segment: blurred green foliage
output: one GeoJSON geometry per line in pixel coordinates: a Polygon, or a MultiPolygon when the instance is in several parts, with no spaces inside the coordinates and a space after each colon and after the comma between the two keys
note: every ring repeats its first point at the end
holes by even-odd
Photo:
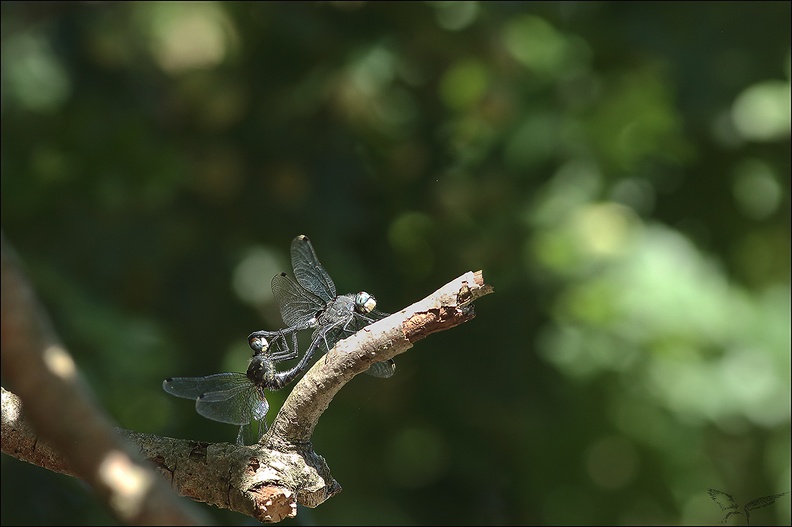
{"type": "MultiPolygon", "coordinates": [[[[393,379],[357,378],[341,391],[320,422],[313,442],[345,489],[340,495],[284,524],[682,524],[719,522],[723,513],[707,496],[708,486],[730,493],[739,502],[790,490],[790,3],[525,3],[429,2],[415,3],[2,3],[2,229],[21,254],[59,332],[106,409],[122,426],[139,431],[212,441],[233,441],[237,429],[200,418],[188,402],[169,397],[159,387],[163,377],[245,370],[248,332],[282,325],[268,287],[273,274],[289,269],[288,244],[296,234],[307,233],[341,292],[371,291],[384,311],[398,311],[467,270],[481,270],[497,292],[477,302],[476,321],[431,337],[400,358],[393,379]]],[[[111,520],[79,482],[2,457],[2,524],[101,524],[111,520]]],[[[790,524],[789,497],[751,515],[757,523],[790,524]]],[[[213,509],[219,523],[251,523],[241,515],[213,509]]],[[[273,416],[289,389],[270,395],[273,416]]]]}

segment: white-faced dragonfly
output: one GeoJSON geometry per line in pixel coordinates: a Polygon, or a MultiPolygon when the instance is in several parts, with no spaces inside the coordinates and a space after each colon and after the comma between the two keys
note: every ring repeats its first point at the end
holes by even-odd
{"type": "MultiPolygon", "coordinates": [[[[304,356],[309,357],[321,345],[324,352],[330,351],[338,341],[351,335],[365,326],[390,315],[375,309],[377,300],[365,291],[354,294],[337,295],[335,284],[320,263],[308,237],[302,234],[293,240],[291,246],[291,259],[296,282],[283,272],[272,279],[272,289],[283,319],[288,327],[282,330],[286,334],[313,328],[312,341],[304,356]]],[[[383,378],[391,377],[395,371],[394,360],[373,363],[366,372],[370,375],[383,378]]],[[[260,336],[265,341],[275,332],[259,331],[252,333],[248,338],[252,348],[257,351],[257,340],[260,336]]]]}
{"type": "Polygon", "coordinates": [[[275,336],[272,348],[264,336],[258,336],[256,342],[256,352],[250,361],[246,373],[222,373],[201,377],[174,377],[163,380],[163,390],[175,396],[195,400],[196,411],[201,415],[211,420],[241,426],[237,438],[237,445],[252,444],[258,441],[267,429],[265,418],[269,408],[265,395],[265,390],[279,390],[297,378],[308,367],[310,355],[305,355],[297,365],[283,372],[278,372],[275,367],[276,363],[295,358],[298,354],[296,333],[292,332],[292,350],[285,339],[288,332],[280,332],[266,332],[270,337],[275,336]]]}

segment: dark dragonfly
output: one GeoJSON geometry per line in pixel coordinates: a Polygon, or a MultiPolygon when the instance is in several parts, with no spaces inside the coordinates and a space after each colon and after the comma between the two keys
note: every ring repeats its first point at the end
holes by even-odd
{"type": "MultiPolygon", "coordinates": [[[[312,341],[305,355],[309,358],[319,346],[327,353],[337,342],[353,334],[367,325],[390,315],[375,309],[377,300],[365,291],[354,294],[337,295],[335,284],[319,261],[308,237],[301,234],[293,240],[291,246],[291,258],[296,282],[283,272],[272,279],[272,289],[283,319],[288,327],[281,331],[287,334],[313,328],[312,341]]],[[[392,376],[395,371],[394,360],[373,363],[365,373],[377,377],[386,378],[392,376]]],[[[256,339],[262,336],[265,340],[274,332],[258,331],[248,336],[251,347],[256,350],[256,339]]]]}
{"type": "Polygon", "coordinates": [[[163,390],[175,396],[195,400],[196,411],[201,415],[212,420],[241,426],[236,440],[239,445],[256,443],[266,431],[267,427],[265,418],[269,408],[265,395],[265,390],[278,390],[290,383],[306,369],[309,363],[310,355],[304,356],[298,364],[290,369],[282,372],[276,370],[275,363],[295,358],[298,354],[296,332],[292,332],[292,350],[285,339],[289,331],[261,332],[274,339],[272,348],[264,335],[257,336],[255,346],[257,350],[251,359],[246,373],[222,373],[201,377],[174,377],[163,380],[163,390]]]}

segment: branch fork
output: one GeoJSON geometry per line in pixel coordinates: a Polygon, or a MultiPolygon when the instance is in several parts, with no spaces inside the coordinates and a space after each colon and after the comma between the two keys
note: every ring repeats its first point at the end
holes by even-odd
{"type": "MultiPolygon", "coordinates": [[[[342,490],[333,477],[325,460],[314,451],[310,440],[319,419],[338,391],[356,375],[365,371],[373,363],[387,360],[410,349],[414,343],[433,333],[454,327],[475,318],[473,301],[493,291],[479,271],[466,273],[419,302],[370,325],[336,344],[323,360],[318,360],[295,385],[266,433],[257,445],[241,446],[228,443],[209,443],[177,439],[116,429],[125,444],[133,444],[179,494],[209,504],[243,513],[267,524],[296,516],[298,504],[314,508],[342,490]]],[[[39,428],[38,408],[21,405],[20,398],[2,389],[2,450],[9,455],[60,472],[95,481],[84,465],[72,463],[72,453],[65,450],[62,441],[52,441],[58,431],[49,429],[39,438],[30,425],[39,428]],[[28,409],[31,415],[29,423],[25,414],[28,409]]],[[[3,364],[5,372],[7,337],[25,336],[6,324],[20,325],[26,332],[33,328],[47,335],[28,335],[28,343],[9,343],[13,347],[34,347],[29,352],[43,354],[40,343],[53,341],[46,318],[36,310],[16,309],[31,298],[6,298],[6,285],[22,279],[3,257],[3,364]],[[33,317],[39,321],[34,323],[20,321],[20,317],[33,317]],[[7,317],[12,309],[15,316],[7,317]]],[[[142,518],[153,518],[149,508],[162,507],[165,501],[146,498],[136,517],[116,513],[124,523],[136,523],[142,518]]],[[[177,522],[201,522],[195,517],[186,521],[179,515],[177,522]]],[[[14,369],[15,376],[25,376],[25,369],[14,369]]],[[[49,406],[47,416],[60,410],[49,406]]],[[[175,516],[161,516],[173,521],[175,516]]]]}

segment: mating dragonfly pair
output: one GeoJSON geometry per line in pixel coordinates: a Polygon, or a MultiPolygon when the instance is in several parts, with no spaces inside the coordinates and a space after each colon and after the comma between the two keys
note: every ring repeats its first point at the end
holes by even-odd
{"type": "MultiPolygon", "coordinates": [[[[264,390],[279,390],[293,381],[308,368],[312,356],[317,349],[328,353],[337,342],[353,334],[367,325],[389,315],[375,309],[377,301],[368,293],[337,295],[334,283],[319,261],[309,239],[302,234],[293,240],[291,246],[291,259],[296,282],[283,272],[272,279],[272,290],[286,327],[275,331],[256,331],[249,335],[248,342],[254,353],[246,373],[222,373],[201,377],[177,377],[165,379],[163,389],[172,395],[195,400],[196,411],[205,418],[240,426],[237,444],[251,444],[257,442],[266,430],[266,417],[269,407],[264,390]],[[298,364],[285,371],[277,371],[276,363],[296,358],[299,354],[297,334],[305,329],[313,329],[311,342],[298,364]]],[[[372,364],[366,373],[383,379],[392,376],[395,371],[395,362],[390,360],[372,364]]]]}

